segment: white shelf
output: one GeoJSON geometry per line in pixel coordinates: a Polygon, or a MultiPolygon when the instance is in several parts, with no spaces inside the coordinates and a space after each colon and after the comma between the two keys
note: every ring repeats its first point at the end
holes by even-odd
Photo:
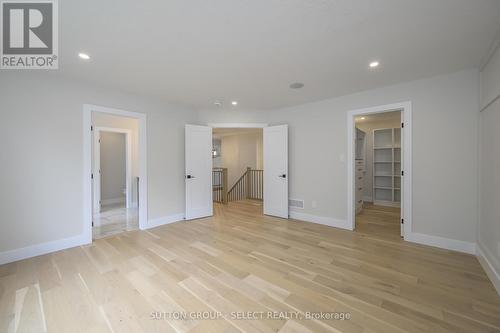
{"type": "Polygon", "coordinates": [[[373,176],[374,202],[384,205],[391,206],[396,206],[400,205],[401,195],[401,180],[400,176],[401,168],[401,128],[383,128],[383,129],[373,129],[373,176]]]}

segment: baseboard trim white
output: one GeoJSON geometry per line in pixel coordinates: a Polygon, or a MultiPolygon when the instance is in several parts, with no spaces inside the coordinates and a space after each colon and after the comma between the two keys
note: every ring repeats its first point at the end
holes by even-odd
{"type": "Polygon", "coordinates": [[[109,205],[116,204],[125,203],[126,199],[125,197],[119,197],[121,198],[116,198],[101,200],[101,205],[109,205]]]}
{"type": "Polygon", "coordinates": [[[493,264],[495,261],[494,257],[490,255],[489,251],[487,251],[480,243],[476,243],[476,256],[487,275],[491,281],[497,292],[500,296],[500,271],[497,270],[493,264]]]}
{"type": "Polygon", "coordinates": [[[343,229],[352,230],[350,225],[348,224],[346,220],[340,220],[328,217],[318,216],[300,212],[294,211],[290,211],[289,214],[290,218],[302,221],[314,223],[343,229]]]}
{"type": "Polygon", "coordinates": [[[476,247],[475,243],[457,240],[435,236],[426,234],[411,232],[407,234],[406,233],[404,239],[407,241],[441,248],[471,254],[475,254],[476,247]]]}
{"type": "Polygon", "coordinates": [[[158,218],[149,220],[148,221],[147,227],[144,229],[149,229],[176,222],[183,221],[185,217],[183,213],[177,213],[179,214],[175,214],[158,218]]]}
{"type": "Polygon", "coordinates": [[[83,235],[78,235],[80,236],[71,237],[54,241],[33,245],[17,249],[1,252],[0,253],[0,265],[9,263],[46,254],[86,244],[88,244],[88,239],[83,235]]]}

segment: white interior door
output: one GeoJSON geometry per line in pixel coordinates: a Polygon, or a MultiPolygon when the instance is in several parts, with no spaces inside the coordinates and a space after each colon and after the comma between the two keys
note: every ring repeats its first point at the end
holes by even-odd
{"type": "Polygon", "coordinates": [[[187,220],[199,218],[213,215],[212,194],[212,128],[205,126],[186,125],[185,130],[185,181],[186,207],[185,216],[187,220]]]}
{"type": "Polygon", "coordinates": [[[264,214],[285,218],[288,218],[288,125],[265,127],[263,130],[264,168],[264,214]]]}

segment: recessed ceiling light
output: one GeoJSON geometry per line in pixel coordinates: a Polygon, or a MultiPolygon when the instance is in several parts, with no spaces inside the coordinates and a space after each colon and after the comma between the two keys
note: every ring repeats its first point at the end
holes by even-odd
{"type": "Polygon", "coordinates": [[[237,101],[233,101],[230,103],[234,106],[238,105],[238,102],[237,101]]]}
{"type": "Polygon", "coordinates": [[[90,56],[88,54],[84,53],[79,53],[78,55],[81,59],[88,60],[90,59],[90,56]]]}
{"type": "Polygon", "coordinates": [[[299,89],[304,87],[304,84],[300,82],[296,82],[289,85],[291,86],[288,86],[292,89],[299,89]]]}
{"type": "Polygon", "coordinates": [[[379,66],[379,62],[378,61],[374,61],[369,64],[370,68],[375,68],[379,66]]]}
{"type": "Polygon", "coordinates": [[[222,102],[218,101],[216,101],[215,100],[214,105],[218,107],[222,106],[222,102]]]}
{"type": "Polygon", "coordinates": [[[365,120],[365,117],[362,117],[359,119],[364,120],[365,120]]]}

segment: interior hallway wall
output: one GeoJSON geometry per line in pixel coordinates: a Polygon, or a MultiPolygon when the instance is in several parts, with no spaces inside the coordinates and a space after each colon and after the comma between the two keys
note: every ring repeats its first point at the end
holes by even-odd
{"type": "Polygon", "coordinates": [[[126,135],[122,133],[106,132],[101,132],[100,137],[100,163],[101,195],[101,204],[112,203],[121,203],[125,204],[126,178],[126,135]]]}
{"type": "Polygon", "coordinates": [[[221,139],[221,166],[228,168],[228,177],[229,189],[233,186],[249,166],[253,169],[262,169],[262,134],[256,133],[252,133],[250,134],[242,134],[223,136],[221,139]]]}
{"type": "Polygon", "coordinates": [[[132,195],[131,200],[133,206],[137,205],[137,183],[136,179],[139,175],[139,122],[137,119],[112,115],[98,112],[92,112],[92,123],[94,127],[104,127],[130,130],[131,150],[131,166],[130,170],[131,174],[130,177],[131,177],[130,181],[132,189],[131,191],[132,195]]]}

